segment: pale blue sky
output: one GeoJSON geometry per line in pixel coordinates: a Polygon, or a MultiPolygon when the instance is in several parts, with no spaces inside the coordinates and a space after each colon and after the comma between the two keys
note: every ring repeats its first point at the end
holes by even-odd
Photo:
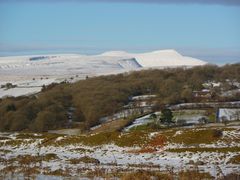
{"type": "Polygon", "coordinates": [[[112,3],[107,0],[104,2],[92,2],[90,3],[75,1],[68,2],[63,0],[59,3],[54,2],[50,2],[46,0],[39,3],[26,0],[24,2],[3,0],[0,4],[0,56],[10,55],[42,53],[73,53],[93,54],[109,50],[124,50],[132,52],[141,52],[159,49],[164,49],[168,48],[175,49],[186,55],[197,57],[218,63],[229,62],[240,62],[240,6],[232,4],[214,4],[202,3],[198,4],[186,3],[171,4],[165,3],[147,3],[147,1],[140,3],[134,3],[126,1],[123,3],[112,3]]]}

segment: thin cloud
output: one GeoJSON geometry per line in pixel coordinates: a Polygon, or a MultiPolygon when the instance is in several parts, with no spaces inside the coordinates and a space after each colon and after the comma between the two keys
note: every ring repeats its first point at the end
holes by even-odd
{"type": "Polygon", "coordinates": [[[42,1],[36,0],[0,0],[0,2],[41,2],[57,3],[60,2],[70,2],[89,3],[93,2],[96,3],[143,3],[148,4],[152,3],[159,4],[197,4],[216,5],[235,6],[240,6],[240,0],[40,0],[42,1]]]}
{"type": "MultiPolygon", "coordinates": [[[[240,0],[93,0],[91,1],[98,2],[121,2],[138,3],[151,3],[168,4],[210,4],[227,5],[240,5],[240,0]]],[[[84,0],[75,0],[78,1],[86,1],[84,0]]]]}

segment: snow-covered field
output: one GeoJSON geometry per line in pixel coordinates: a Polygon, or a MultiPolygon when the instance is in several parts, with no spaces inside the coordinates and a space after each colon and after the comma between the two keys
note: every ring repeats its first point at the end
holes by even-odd
{"type": "Polygon", "coordinates": [[[47,85],[53,82],[60,82],[66,80],[72,82],[89,77],[101,75],[115,74],[125,72],[150,68],[158,68],[184,66],[189,67],[201,65],[205,65],[207,62],[192,58],[183,56],[173,50],[163,50],[148,53],[138,54],[133,54],[125,52],[113,51],[115,52],[108,52],[98,55],[86,56],[88,55],[70,54],[46,55],[1,57],[0,58],[0,85],[3,85],[7,83],[11,83],[19,86],[19,88],[9,89],[0,88],[0,97],[7,96],[16,96],[23,95],[40,91],[42,85],[47,85]]]}
{"type": "Polygon", "coordinates": [[[8,166],[12,165],[18,167],[15,171],[22,169],[19,165],[21,157],[22,158],[29,154],[34,159],[30,163],[30,167],[35,167],[42,173],[46,173],[46,171],[50,174],[57,171],[67,172],[72,176],[79,176],[80,174],[99,169],[104,169],[110,172],[115,170],[124,171],[133,171],[137,169],[158,170],[165,170],[170,167],[173,167],[175,172],[185,169],[190,169],[197,165],[200,170],[205,172],[209,172],[212,176],[217,177],[223,174],[225,175],[234,172],[239,172],[240,168],[239,162],[233,161],[234,157],[239,156],[240,142],[240,126],[219,128],[177,129],[141,134],[120,134],[115,140],[109,139],[109,142],[102,142],[99,139],[99,144],[86,145],[89,143],[96,143],[98,135],[90,135],[94,138],[83,136],[66,136],[60,135],[52,136],[44,134],[32,134],[28,135],[15,133],[11,134],[0,133],[0,141],[1,145],[0,152],[0,171],[4,171],[8,166]],[[214,129],[220,129],[223,135],[210,141],[201,137],[195,143],[189,142],[189,138],[184,136],[184,132],[187,137],[191,133],[208,133],[210,139],[214,137],[210,136],[214,129]],[[136,138],[140,139],[145,138],[144,144],[134,145],[136,138]],[[37,157],[42,157],[41,164],[37,159],[37,157]],[[178,139],[183,139],[182,144],[178,139]],[[87,158],[89,162],[82,160],[87,158]],[[134,142],[129,142],[134,138],[134,142]],[[48,159],[45,158],[51,155],[48,159]]]}
{"type": "Polygon", "coordinates": [[[227,108],[220,108],[219,111],[219,119],[221,120],[226,119],[224,120],[230,121],[239,120],[240,118],[240,108],[231,108],[233,109],[227,108]]]}

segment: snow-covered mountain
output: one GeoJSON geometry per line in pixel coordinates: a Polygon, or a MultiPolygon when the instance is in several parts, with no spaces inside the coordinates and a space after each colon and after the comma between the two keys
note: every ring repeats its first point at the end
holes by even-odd
{"type": "Polygon", "coordinates": [[[103,53],[102,56],[121,57],[132,57],[136,58],[137,62],[143,67],[167,67],[186,66],[196,66],[208,64],[206,62],[194,58],[183,56],[174,50],[158,50],[160,51],[155,51],[147,53],[137,54],[133,54],[122,51],[114,51],[103,53]]]}
{"type": "Polygon", "coordinates": [[[87,76],[94,76],[120,73],[134,70],[138,70],[150,68],[179,67],[178,66],[190,67],[194,66],[205,65],[206,62],[189,57],[185,57],[173,50],[163,50],[139,54],[120,51],[114,51],[108,52],[98,55],[90,55],[68,54],[46,55],[13,56],[9,57],[0,57],[0,86],[9,82],[18,85],[20,89],[16,91],[19,88],[7,89],[0,88],[0,97],[7,95],[12,95],[16,96],[28,93],[40,91],[41,87],[44,83],[46,85],[55,82],[60,82],[64,80],[75,81],[85,78],[87,76]]]}
{"type": "Polygon", "coordinates": [[[46,70],[53,66],[64,68],[60,70],[69,70],[70,67],[81,68],[81,69],[88,68],[98,68],[102,67],[105,71],[108,66],[115,67],[126,69],[145,68],[152,67],[150,68],[185,66],[194,66],[205,65],[206,62],[196,59],[189,57],[183,56],[177,52],[173,50],[161,50],[147,53],[138,54],[134,53],[130,53],[122,51],[116,51],[106,52],[102,54],[90,56],[74,54],[50,55],[20,56],[4,57],[0,57],[0,72],[4,70],[11,69],[17,69],[32,68],[37,67],[38,69],[42,67],[46,70]]]}

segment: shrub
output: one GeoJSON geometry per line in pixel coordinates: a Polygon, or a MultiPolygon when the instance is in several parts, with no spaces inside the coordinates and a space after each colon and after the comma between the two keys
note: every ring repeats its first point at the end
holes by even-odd
{"type": "Polygon", "coordinates": [[[172,180],[171,175],[170,175],[163,173],[147,171],[141,170],[139,170],[136,172],[123,174],[121,178],[123,180],[143,180],[158,179],[171,180],[171,178],[172,180]]]}
{"type": "Polygon", "coordinates": [[[72,164],[87,163],[96,164],[100,164],[100,161],[97,159],[86,156],[82,157],[78,159],[70,159],[70,163],[72,164]]]}
{"type": "Polygon", "coordinates": [[[231,173],[227,175],[219,179],[222,180],[239,180],[240,178],[240,173],[231,173]]]}
{"type": "Polygon", "coordinates": [[[215,138],[221,138],[223,136],[223,132],[220,130],[213,130],[213,132],[212,136],[215,138]]]}
{"type": "Polygon", "coordinates": [[[228,163],[236,164],[240,164],[240,155],[235,155],[237,156],[232,157],[229,161],[228,163]]]}
{"type": "Polygon", "coordinates": [[[201,172],[200,172],[197,167],[196,169],[183,171],[180,171],[177,176],[178,176],[178,179],[183,180],[212,180],[213,178],[209,173],[201,172]]]}

